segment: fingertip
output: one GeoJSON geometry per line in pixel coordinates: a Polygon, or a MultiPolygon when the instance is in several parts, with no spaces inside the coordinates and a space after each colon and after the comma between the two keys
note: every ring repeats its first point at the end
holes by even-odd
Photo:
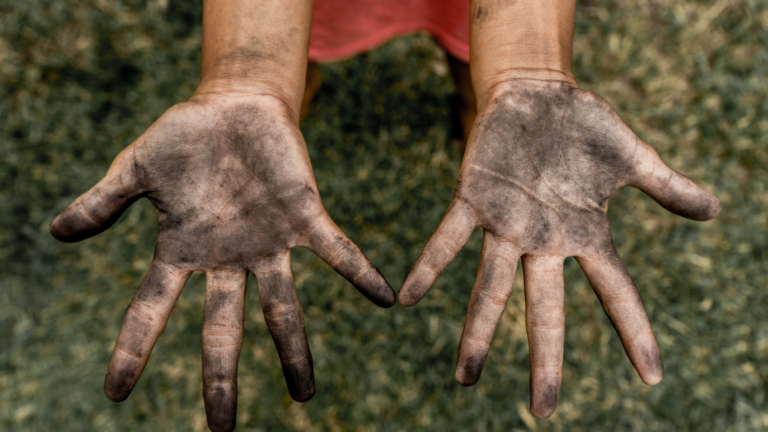
{"type": "Polygon", "coordinates": [[[376,291],[379,295],[377,299],[374,302],[376,305],[382,308],[388,308],[393,307],[397,300],[397,296],[393,289],[384,276],[378,268],[374,266],[374,268],[379,279],[379,284],[380,288],[376,291]]]}
{"type": "Polygon", "coordinates": [[[107,398],[114,402],[118,403],[122,402],[127,399],[130,394],[130,392],[129,392],[122,394],[111,393],[105,390],[105,395],[106,393],[107,398]]]}
{"type": "Polygon", "coordinates": [[[656,385],[662,380],[663,376],[663,365],[660,356],[659,356],[651,361],[649,366],[643,370],[638,372],[642,381],[646,384],[650,386],[656,385]]]}
{"type": "Polygon", "coordinates": [[[236,425],[235,422],[228,422],[223,424],[219,424],[208,422],[208,426],[211,431],[214,432],[231,432],[235,429],[236,425]]]}
{"type": "Polygon", "coordinates": [[[132,357],[115,348],[110,363],[104,383],[104,391],[106,396],[111,400],[115,402],[121,402],[128,398],[141,375],[143,367],[140,357],[132,357]]]}
{"type": "Polygon", "coordinates": [[[704,212],[701,219],[695,219],[701,221],[705,221],[713,219],[718,216],[722,208],[721,202],[715,196],[709,195],[709,200],[707,207],[707,211],[704,212]]]}
{"type": "Polygon", "coordinates": [[[57,240],[68,243],[73,243],[87,239],[101,233],[114,224],[122,213],[124,209],[113,209],[87,210],[83,202],[83,195],[70,205],[51,222],[50,229],[51,233],[57,240]]]}
{"type": "Polygon", "coordinates": [[[656,340],[652,336],[643,343],[641,337],[635,342],[639,342],[639,346],[631,346],[627,347],[627,351],[633,364],[643,382],[648,385],[656,385],[662,380],[664,368],[662,358],[656,340]]]}
{"type": "Polygon", "coordinates": [[[289,393],[292,399],[298,402],[306,402],[310,400],[314,396],[316,391],[314,384],[313,382],[311,388],[301,389],[289,389],[289,393]]]}
{"type": "Polygon", "coordinates": [[[372,271],[367,272],[361,277],[350,281],[365,297],[378,306],[382,308],[390,308],[396,303],[396,294],[386,279],[382,274],[379,269],[374,266],[372,271]]]}
{"type": "Polygon", "coordinates": [[[374,296],[368,295],[365,296],[377,306],[381,308],[386,309],[391,308],[396,302],[396,295],[390,286],[388,289],[382,293],[378,294],[374,296]]]}
{"type": "Polygon", "coordinates": [[[645,374],[645,376],[641,376],[641,380],[646,384],[650,386],[656,385],[657,384],[662,380],[663,376],[663,371],[657,371],[659,372],[654,372],[649,374],[645,374]]]}
{"type": "Polygon", "coordinates": [[[639,187],[666,209],[680,216],[696,221],[706,221],[715,218],[721,210],[721,204],[717,198],[690,179],[666,166],[661,162],[664,168],[656,170],[657,176],[639,187]]]}
{"type": "Polygon", "coordinates": [[[422,266],[417,263],[408,273],[398,293],[398,299],[401,304],[406,307],[411,307],[419,302],[435,282],[436,276],[424,270],[422,266]]]}
{"type": "Polygon", "coordinates": [[[462,337],[460,345],[457,363],[455,373],[455,378],[458,383],[463,386],[473,386],[479,381],[486,361],[488,350],[488,346],[484,344],[478,344],[473,342],[465,333],[462,337]]]}
{"type": "Polygon", "coordinates": [[[722,209],[722,205],[720,201],[720,200],[713,196],[714,204],[713,202],[712,209],[710,219],[712,219],[719,215],[719,214],[722,209]]]}
{"type": "Polygon", "coordinates": [[[105,388],[105,393],[108,399],[112,401],[117,403],[122,402],[127,399],[130,394],[130,391],[124,392],[123,393],[117,392],[112,391],[105,388]]]}
{"type": "Polygon", "coordinates": [[[557,407],[558,395],[560,387],[560,378],[554,379],[550,378],[531,381],[531,395],[530,410],[533,415],[538,418],[546,418],[552,415],[555,411],[557,407]]]}
{"type": "Polygon", "coordinates": [[[114,224],[122,214],[139,196],[140,191],[135,186],[129,176],[123,176],[119,168],[114,167],[119,166],[117,158],[106,176],[95,186],[80,196],[73,202],[52,221],[50,229],[52,235],[59,240],[65,242],[77,242],[91,237],[104,231],[114,224]],[[128,184],[123,183],[124,178],[128,184]]]}
{"type": "Polygon", "coordinates": [[[411,307],[418,303],[421,297],[414,296],[411,291],[406,287],[404,282],[404,284],[398,294],[398,300],[400,304],[406,307],[411,307]]]}
{"type": "Polygon", "coordinates": [[[113,375],[108,373],[106,380],[105,379],[104,391],[107,398],[114,402],[121,402],[127,399],[132,391],[132,386],[126,382],[128,379],[114,379],[113,375]]]}
{"type": "Polygon", "coordinates": [[[539,407],[531,405],[530,410],[532,414],[536,417],[540,419],[544,419],[549,417],[555,412],[556,408],[556,402],[555,405],[549,406],[539,407]]]}
{"type": "Polygon", "coordinates": [[[304,402],[308,401],[314,396],[316,389],[313,366],[310,356],[309,362],[304,358],[291,362],[283,363],[283,371],[289,393],[292,399],[298,402],[304,402]]]}
{"type": "Polygon", "coordinates": [[[234,430],[236,426],[237,400],[237,389],[235,385],[227,383],[214,385],[209,388],[204,390],[204,398],[206,411],[207,423],[212,432],[230,432],[234,430]]]}
{"type": "Polygon", "coordinates": [[[467,387],[474,386],[478,382],[480,377],[480,373],[474,373],[461,366],[457,366],[455,373],[455,380],[461,385],[467,387]]]}
{"type": "Polygon", "coordinates": [[[67,234],[63,229],[61,225],[61,215],[59,215],[50,223],[49,230],[52,236],[58,240],[63,242],[67,242],[67,234]]]}
{"type": "Polygon", "coordinates": [[[50,225],[50,231],[54,238],[62,242],[71,243],[77,242],[85,239],[91,236],[92,227],[87,226],[77,212],[72,210],[71,206],[66,209],[53,220],[50,225]]]}
{"type": "Polygon", "coordinates": [[[720,201],[715,197],[702,189],[696,185],[699,190],[694,199],[682,206],[677,206],[671,205],[667,207],[675,213],[692,220],[697,221],[707,221],[715,218],[719,213],[722,207],[720,201]]]}
{"type": "Polygon", "coordinates": [[[375,304],[380,307],[386,309],[391,308],[397,302],[397,298],[395,292],[390,287],[390,291],[382,301],[378,303],[375,304]]]}

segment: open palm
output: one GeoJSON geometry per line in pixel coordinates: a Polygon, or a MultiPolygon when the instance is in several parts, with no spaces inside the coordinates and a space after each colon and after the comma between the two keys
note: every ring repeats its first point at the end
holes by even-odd
{"type": "Polygon", "coordinates": [[[204,395],[209,424],[214,431],[234,429],[237,398],[236,382],[238,358],[243,339],[243,313],[247,272],[255,274],[265,319],[277,347],[290,394],[295,400],[306,401],[315,393],[312,361],[291,269],[290,248],[298,246],[308,247],[357,287],[369,299],[383,308],[395,304],[395,295],[384,278],[328,216],[320,200],[303,138],[285,105],[269,96],[246,99],[201,98],[172,107],[142,136],[118,155],[104,179],[74,202],[52,222],[51,231],[61,241],[83,240],[108,228],[134,200],[147,196],[158,210],[159,230],[153,263],[125,315],[106,378],[105,391],[109,398],[118,402],[127,398],[141,374],[191,271],[206,271],[207,283],[202,340],[204,395]]]}
{"type": "Polygon", "coordinates": [[[516,79],[497,88],[494,96],[477,118],[460,171],[454,198],[443,220],[405,280],[398,297],[405,306],[416,304],[453,260],[477,225],[485,229],[480,267],[471,296],[459,353],[455,379],[464,386],[477,383],[488,353],[493,334],[510,295],[518,260],[522,258],[525,280],[526,321],[531,363],[531,411],[540,418],[553,414],[561,381],[565,324],[562,267],[565,257],[576,256],[621,339],[628,355],[645,384],[660,382],[664,367],[643,303],[631,278],[614,247],[606,214],[608,198],[622,185],[638,186],[671,212],[695,220],[709,220],[720,211],[719,201],[688,179],[666,166],[650,146],[635,135],[602,98],[564,83],[516,79]]]}

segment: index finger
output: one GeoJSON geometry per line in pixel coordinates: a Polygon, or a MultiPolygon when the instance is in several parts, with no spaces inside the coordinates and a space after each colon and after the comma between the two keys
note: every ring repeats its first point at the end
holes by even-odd
{"type": "Polygon", "coordinates": [[[304,326],[304,318],[302,308],[298,298],[291,268],[290,251],[286,251],[274,256],[265,258],[256,263],[251,270],[256,277],[259,296],[265,320],[278,352],[289,393],[294,400],[304,402],[312,398],[315,392],[313,361],[304,326]]]}
{"type": "Polygon", "coordinates": [[[600,254],[591,257],[577,256],[578,261],[599,299],[605,311],[618,334],[631,361],[644,383],[654,385],[663,378],[663,364],[656,340],[642,300],[631,277],[614,247],[610,246],[607,250],[600,254]]]}
{"type": "Polygon", "coordinates": [[[157,340],[164,330],[176,302],[191,272],[163,263],[155,258],[140,287],[126,311],[123,321],[109,365],[104,387],[105,393],[109,399],[118,402],[125,400],[131,392],[148,361],[151,352],[157,340]]]}

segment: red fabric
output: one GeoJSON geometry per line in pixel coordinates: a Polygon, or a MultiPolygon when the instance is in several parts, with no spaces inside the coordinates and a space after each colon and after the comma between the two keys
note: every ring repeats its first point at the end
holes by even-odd
{"type": "Polygon", "coordinates": [[[315,0],[314,4],[309,53],[309,60],[319,62],[343,59],[371,49],[398,35],[420,31],[427,31],[434,35],[450,54],[465,62],[469,62],[469,0],[315,0]]]}

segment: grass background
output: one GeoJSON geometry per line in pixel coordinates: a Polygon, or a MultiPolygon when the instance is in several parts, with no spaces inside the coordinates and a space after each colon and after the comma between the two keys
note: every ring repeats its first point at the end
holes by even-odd
{"type": "MultiPolygon", "coordinates": [[[[528,413],[528,364],[521,274],[494,340],[482,378],[476,386],[464,389],[453,380],[456,352],[481,246],[481,233],[476,231],[458,258],[419,306],[379,310],[306,249],[293,250],[294,270],[315,363],[317,394],[308,404],[290,400],[251,278],[246,311],[246,337],[240,364],[238,430],[394,431],[398,430],[481,431],[537,430],[542,431],[747,431],[768,429],[768,328],[766,324],[768,233],[768,4],[764,1],[595,0],[578,2],[573,71],[583,87],[601,94],[673,166],[721,198],[724,210],[714,222],[696,223],[671,215],[637,190],[623,189],[612,199],[609,213],[617,246],[644,297],[665,363],[665,379],[656,387],[642,385],[577,264],[570,258],[565,265],[567,328],[564,374],[559,406],[552,418],[538,421],[528,413]]],[[[205,430],[200,358],[204,276],[191,278],[132,396],[118,405],[102,394],[103,377],[124,311],[150,263],[157,226],[153,208],[145,199],[136,204],[107,233],[75,245],[58,244],[47,231],[53,217],[104,174],[112,158],[174,103],[190,97],[199,75],[201,2],[176,0],[7,0],[0,3],[0,429],[10,431],[205,430]]],[[[331,215],[397,288],[450,202],[461,156],[449,142],[456,135],[455,93],[442,51],[427,34],[398,38],[369,53],[320,67],[325,78],[314,109],[302,126],[323,200],[331,215]]]]}

